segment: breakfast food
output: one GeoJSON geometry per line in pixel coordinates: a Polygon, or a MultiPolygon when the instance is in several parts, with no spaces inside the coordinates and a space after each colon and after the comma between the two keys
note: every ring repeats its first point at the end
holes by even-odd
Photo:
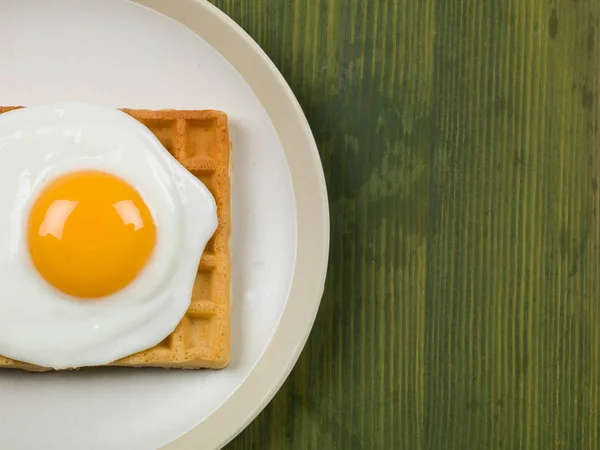
{"type": "Polygon", "coordinates": [[[222,368],[229,361],[229,143],[226,114],[215,111],[163,111],[123,110],[137,121],[113,109],[71,103],[9,112],[0,116],[0,169],[15,175],[15,180],[0,197],[0,205],[7,201],[11,212],[7,235],[8,256],[0,256],[0,262],[16,288],[0,302],[0,367],[33,370],[60,369],[93,365],[148,366],[175,368],[222,368]],[[84,208],[71,225],[71,245],[60,246],[55,234],[41,231],[52,205],[61,204],[53,218],[67,216],[74,203],[91,205],[89,218],[84,208]],[[89,240],[89,233],[103,234],[107,228],[115,239],[89,240]],[[106,218],[96,224],[92,219],[103,201],[106,218]],[[113,227],[115,210],[128,228],[113,227]],[[83,243],[93,241],[94,247],[81,249],[83,243]],[[64,196],[72,192],[73,199],[64,196]]]}

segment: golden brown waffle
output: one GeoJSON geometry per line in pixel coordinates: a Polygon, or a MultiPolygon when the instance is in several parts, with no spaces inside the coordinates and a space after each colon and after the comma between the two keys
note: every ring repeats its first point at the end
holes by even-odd
{"type": "MultiPolygon", "coordinates": [[[[206,185],[216,200],[218,219],[218,228],[204,250],[194,284],[190,306],[185,316],[170,336],[157,346],[121,359],[109,365],[114,366],[180,368],[188,369],[209,368],[216,369],[228,366],[230,355],[230,257],[229,251],[230,221],[230,146],[227,115],[223,112],[210,110],[142,110],[124,109],[124,111],[145,125],[153,132],[163,145],[181,164],[206,185]]],[[[0,368],[17,368],[32,371],[45,371],[49,369],[13,360],[0,356],[0,368]]],[[[16,108],[12,107],[0,107],[0,114],[16,108]]]]}

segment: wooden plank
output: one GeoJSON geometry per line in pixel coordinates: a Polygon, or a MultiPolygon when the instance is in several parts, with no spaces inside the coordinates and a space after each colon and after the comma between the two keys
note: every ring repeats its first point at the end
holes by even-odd
{"type": "Polygon", "coordinates": [[[232,450],[267,449],[600,449],[600,341],[599,216],[598,97],[600,1],[580,0],[213,0],[259,42],[283,73],[302,104],[319,145],[331,198],[331,263],[323,303],[309,342],[288,382],[256,421],[227,447],[232,450]]]}

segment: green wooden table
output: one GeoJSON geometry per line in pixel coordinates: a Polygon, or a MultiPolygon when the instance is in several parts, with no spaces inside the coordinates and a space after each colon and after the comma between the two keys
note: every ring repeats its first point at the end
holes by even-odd
{"type": "Polygon", "coordinates": [[[279,67],[301,102],[319,145],[329,189],[331,209],[331,248],[328,280],[320,312],[307,346],[289,380],[260,417],[229,446],[228,450],[346,449],[600,449],[600,75],[600,0],[212,0],[252,34],[279,67]]]}

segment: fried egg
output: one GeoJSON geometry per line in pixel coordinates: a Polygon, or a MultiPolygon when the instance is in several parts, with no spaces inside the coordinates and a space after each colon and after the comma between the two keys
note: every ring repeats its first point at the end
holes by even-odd
{"type": "Polygon", "coordinates": [[[0,354],[18,360],[54,369],[101,365],[157,345],[172,332],[189,307],[192,289],[201,254],[217,226],[216,203],[207,188],[175,160],[145,126],[121,111],[82,103],[60,103],[11,111],[0,115],[0,326],[0,354]]]}

